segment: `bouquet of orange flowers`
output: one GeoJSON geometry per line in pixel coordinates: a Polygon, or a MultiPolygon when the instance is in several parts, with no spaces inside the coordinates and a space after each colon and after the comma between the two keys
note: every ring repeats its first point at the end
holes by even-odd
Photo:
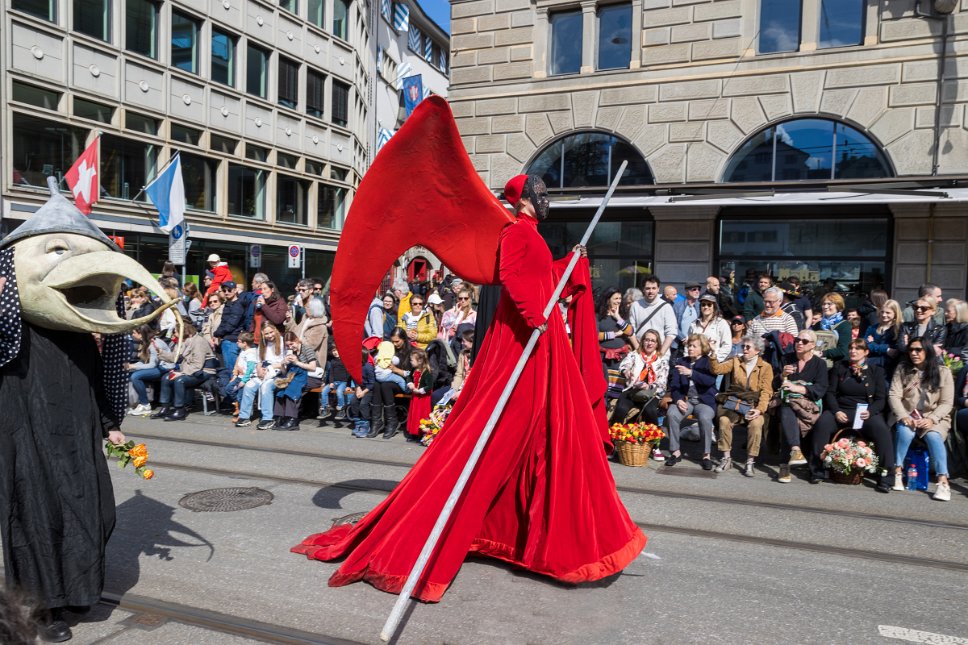
{"type": "Polygon", "coordinates": [[[147,480],[151,479],[154,475],[154,470],[145,467],[148,461],[148,452],[146,446],[142,443],[135,445],[135,441],[129,441],[124,444],[118,445],[114,444],[109,441],[105,445],[106,450],[108,457],[114,457],[118,459],[118,468],[124,468],[130,463],[134,464],[136,474],[141,477],[147,480]]]}
{"type": "Polygon", "coordinates": [[[641,445],[648,444],[656,445],[665,435],[664,431],[655,424],[645,423],[634,423],[626,424],[614,423],[610,429],[610,435],[613,441],[622,441],[641,445]]]}

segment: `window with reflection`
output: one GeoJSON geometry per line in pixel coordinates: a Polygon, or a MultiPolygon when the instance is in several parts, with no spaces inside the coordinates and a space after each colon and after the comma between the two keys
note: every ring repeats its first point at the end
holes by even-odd
{"type": "Polygon", "coordinates": [[[62,177],[82,151],[86,142],[88,130],[69,126],[60,122],[50,121],[25,114],[13,113],[12,118],[11,138],[13,142],[12,175],[12,183],[16,185],[46,187],[46,177],[53,176],[62,177]]]}
{"type": "Polygon", "coordinates": [[[553,13],[549,17],[551,36],[550,74],[556,75],[576,73],[580,71],[582,52],[582,11],[578,10],[566,11],[553,13]]]}
{"type": "Polygon", "coordinates": [[[107,196],[129,200],[141,191],[139,201],[145,201],[146,196],[141,190],[155,175],[158,145],[106,134],[101,136],[100,149],[100,176],[102,196],[107,196]]]}
{"type": "Polygon", "coordinates": [[[277,202],[276,207],[276,222],[307,225],[307,209],[309,182],[285,175],[278,175],[276,191],[277,202]]]}
{"type": "Polygon", "coordinates": [[[215,211],[215,183],[217,164],[215,160],[205,157],[185,152],[180,153],[182,175],[184,184],[186,201],[189,208],[206,211],[215,211]]]}
{"type": "Polygon", "coordinates": [[[723,182],[755,182],[848,179],[890,177],[894,174],[882,150],[863,133],[845,124],[825,119],[796,119],[771,126],[753,136],[730,158],[723,176],[723,182]]]}
{"type": "Polygon", "coordinates": [[[56,12],[57,0],[12,0],[12,8],[17,9],[52,22],[56,21],[56,12]]]}
{"type": "Polygon", "coordinates": [[[200,27],[200,22],[193,18],[173,10],[171,21],[171,62],[172,66],[194,74],[199,74],[198,61],[198,42],[200,27]]]}
{"type": "Polygon", "coordinates": [[[211,39],[211,74],[212,80],[230,86],[234,86],[235,80],[235,55],[236,41],[235,37],[218,29],[213,28],[211,39]]]}
{"type": "Polygon", "coordinates": [[[631,57],[632,41],[631,27],[632,19],[632,7],[630,3],[625,4],[607,5],[599,8],[597,13],[598,27],[598,46],[597,69],[601,70],[614,69],[624,69],[629,67],[631,57]]]}
{"type": "Polygon", "coordinates": [[[319,183],[317,201],[317,228],[341,229],[345,214],[345,207],[346,189],[319,183]]]}
{"type": "Polygon", "coordinates": [[[310,23],[318,27],[323,28],[324,26],[324,0],[308,0],[308,14],[307,18],[310,23]]]}
{"type": "Polygon", "coordinates": [[[157,59],[159,4],[153,0],[127,0],[125,8],[125,49],[151,58],[157,59]]]}
{"type": "Polygon", "coordinates": [[[829,48],[859,45],[863,43],[863,38],[865,23],[864,19],[866,6],[866,0],[820,0],[820,18],[818,48],[829,48]]]}
{"type": "Polygon", "coordinates": [[[277,102],[283,106],[295,109],[298,103],[298,77],[299,65],[294,61],[284,58],[280,56],[278,60],[278,85],[277,102]]]}
{"type": "Polygon", "coordinates": [[[111,41],[111,5],[110,0],[89,0],[82,2],[75,0],[74,5],[73,30],[107,42],[111,41]]]}
{"type": "Polygon", "coordinates": [[[570,135],[555,141],[541,152],[527,168],[526,173],[541,176],[549,188],[594,187],[604,187],[610,184],[622,161],[628,161],[628,166],[619,185],[639,185],[654,184],[654,178],[644,157],[630,144],[615,136],[598,132],[583,132],[570,135]]]}
{"type": "Polygon", "coordinates": [[[322,118],[324,115],[325,82],[326,78],[324,74],[311,69],[307,69],[306,88],[306,113],[317,118],[322,118]]]}
{"type": "Polygon", "coordinates": [[[333,35],[344,40],[348,40],[348,26],[349,8],[350,4],[349,0],[334,0],[333,5],[334,16],[333,14],[332,31],[333,35]]]}
{"type": "Polygon", "coordinates": [[[268,65],[269,55],[268,51],[256,46],[249,44],[247,48],[246,83],[246,90],[248,94],[259,97],[263,99],[267,97],[268,77],[268,65]]]}
{"type": "Polygon", "coordinates": [[[229,163],[229,176],[228,211],[230,215],[265,220],[266,189],[267,171],[229,163]]]}
{"type": "Polygon", "coordinates": [[[795,52],[799,50],[801,41],[802,0],[760,0],[759,45],[758,49],[759,53],[795,52]]]}

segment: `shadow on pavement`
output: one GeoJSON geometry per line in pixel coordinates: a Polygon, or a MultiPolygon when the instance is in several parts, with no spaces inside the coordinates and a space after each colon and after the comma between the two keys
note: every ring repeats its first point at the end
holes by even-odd
{"type": "Polygon", "coordinates": [[[399,482],[392,480],[370,479],[357,479],[340,482],[321,488],[313,497],[313,503],[318,507],[326,509],[342,509],[341,500],[348,495],[358,492],[371,491],[385,493],[391,492],[399,482]]]}

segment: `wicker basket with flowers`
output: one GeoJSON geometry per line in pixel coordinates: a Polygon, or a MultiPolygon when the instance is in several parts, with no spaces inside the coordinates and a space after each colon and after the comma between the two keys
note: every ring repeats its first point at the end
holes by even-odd
{"type": "Polygon", "coordinates": [[[642,423],[634,423],[624,424],[616,423],[611,426],[610,435],[616,447],[616,452],[620,463],[627,466],[640,467],[645,465],[652,450],[666,434],[656,424],[642,423]]]}

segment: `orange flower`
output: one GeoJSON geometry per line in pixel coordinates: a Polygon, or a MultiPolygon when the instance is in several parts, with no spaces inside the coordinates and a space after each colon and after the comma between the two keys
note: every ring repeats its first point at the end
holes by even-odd
{"type": "Polygon", "coordinates": [[[148,460],[146,456],[140,456],[140,455],[133,458],[132,462],[135,468],[140,468],[146,464],[148,460]]]}
{"type": "Polygon", "coordinates": [[[132,458],[141,457],[148,458],[148,452],[145,444],[141,443],[142,444],[138,444],[129,450],[128,453],[132,458]]]}
{"type": "Polygon", "coordinates": [[[153,478],[154,474],[154,471],[150,469],[145,469],[142,474],[142,475],[145,480],[149,480],[153,478]]]}

